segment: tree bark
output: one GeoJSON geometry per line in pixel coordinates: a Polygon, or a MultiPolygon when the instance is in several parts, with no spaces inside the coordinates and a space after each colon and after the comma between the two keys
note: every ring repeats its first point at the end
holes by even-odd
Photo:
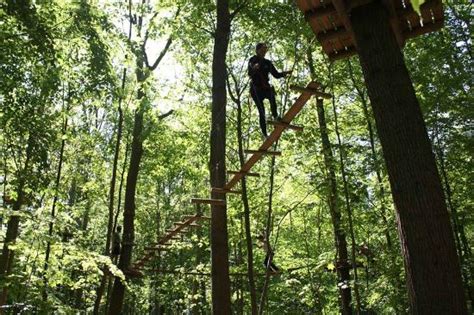
{"type": "MultiPolygon", "coordinates": [[[[108,221],[106,238],[106,242],[104,251],[104,255],[110,256],[110,252],[111,240],[112,235],[114,226],[114,208],[115,192],[116,182],[118,163],[120,152],[120,148],[122,136],[123,122],[123,111],[121,106],[122,102],[122,97],[120,97],[118,101],[118,111],[117,134],[114,156],[112,172],[110,184],[109,194],[108,215],[108,221]]],[[[107,280],[107,276],[104,274],[102,277],[101,282],[97,291],[97,295],[95,300],[93,313],[96,315],[99,314],[99,310],[104,290],[105,290],[107,280]]],[[[126,79],[126,69],[124,67],[122,77],[122,93],[124,90],[126,79]]]]}
{"type": "MultiPolygon", "coordinates": [[[[18,236],[19,231],[20,215],[21,207],[24,203],[25,193],[24,189],[26,184],[26,180],[28,177],[33,150],[34,142],[32,137],[30,134],[26,150],[26,156],[23,169],[18,171],[18,177],[17,194],[16,199],[12,207],[13,212],[9,219],[1,256],[0,257],[0,279],[2,282],[2,292],[0,298],[0,306],[5,304],[7,302],[8,294],[8,285],[5,278],[11,273],[14,259],[14,251],[10,250],[9,246],[15,243],[18,236]]],[[[1,309],[0,313],[2,313],[1,309]]]]}
{"type": "MultiPolygon", "coordinates": [[[[242,177],[241,183],[242,191],[242,201],[244,208],[244,220],[246,241],[247,259],[247,263],[248,283],[250,294],[251,309],[252,315],[256,315],[258,310],[257,309],[257,301],[255,283],[254,277],[253,258],[253,249],[251,232],[250,219],[250,208],[248,198],[246,182],[246,178],[242,177]]],[[[243,145],[242,124],[242,111],[241,104],[240,101],[237,105],[237,130],[239,157],[240,166],[242,166],[245,162],[243,145]]]]}
{"type": "Polygon", "coordinates": [[[349,74],[354,87],[355,88],[360,99],[363,111],[367,124],[367,129],[369,136],[370,145],[371,149],[371,156],[373,165],[376,175],[378,187],[378,191],[380,200],[380,212],[382,220],[384,224],[384,228],[387,245],[389,251],[392,247],[392,242],[389,230],[390,225],[387,219],[387,210],[385,206],[386,201],[384,196],[386,195],[382,177],[381,165],[377,156],[375,145],[375,138],[373,124],[369,113],[366,95],[362,89],[358,87],[356,81],[352,68],[351,62],[348,61],[349,74]]]}
{"type": "Polygon", "coordinates": [[[349,274],[350,266],[348,260],[348,255],[346,237],[341,220],[341,214],[338,203],[338,197],[334,158],[328,134],[323,103],[322,99],[317,99],[317,110],[321,141],[325,167],[327,172],[326,179],[328,201],[334,233],[337,253],[337,257],[336,266],[338,278],[338,287],[340,295],[341,309],[341,314],[352,314],[351,305],[350,272],[349,274]]]}
{"type": "MultiPolygon", "coordinates": [[[[136,188],[141,159],[143,152],[143,123],[144,115],[146,110],[147,102],[145,98],[145,92],[141,86],[137,94],[137,99],[140,103],[135,113],[132,138],[130,162],[127,177],[125,192],[123,231],[122,242],[120,257],[118,266],[122,271],[126,271],[129,267],[131,262],[134,239],[135,200],[136,188]]],[[[115,278],[111,296],[110,305],[108,311],[108,315],[119,314],[121,313],[124,299],[125,287],[120,278],[115,278]]],[[[141,83],[145,82],[148,76],[144,72],[144,66],[143,55],[137,54],[137,66],[136,71],[137,81],[141,83]]]]}
{"type": "MultiPolygon", "coordinates": [[[[43,301],[47,301],[47,289],[48,283],[46,274],[49,266],[49,260],[51,248],[51,239],[53,235],[54,221],[56,214],[56,206],[58,199],[58,194],[60,182],[63,163],[64,157],[64,151],[66,142],[66,138],[63,138],[61,142],[60,152],[59,157],[57,174],[56,175],[54,196],[52,205],[50,223],[49,221],[48,238],[45,253],[45,259],[43,271],[43,276],[44,286],[42,294],[43,301]]],[[[62,134],[65,137],[67,131],[68,122],[67,115],[64,119],[62,134]]],[[[66,109],[66,115],[69,113],[66,109]]]]}
{"type": "MultiPolygon", "coordinates": [[[[347,245],[345,232],[342,226],[340,208],[339,210],[337,184],[335,170],[335,163],[331,145],[328,134],[324,107],[322,99],[318,98],[316,104],[319,128],[319,133],[322,145],[322,151],[324,159],[324,163],[327,174],[326,180],[328,204],[330,211],[334,234],[337,254],[336,268],[338,277],[337,285],[339,290],[341,307],[341,314],[352,314],[351,303],[351,299],[350,278],[347,245]]],[[[316,72],[311,52],[309,49],[307,52],[307,63],[312,79],[316,81],[316,72]]],[[[343,177],[345,180],[345,172],[343,177]]]]}
{"type": "MultiPolygon", "coordinates": [[[[144,93],[140,89],[139,94],[141,101],[140,106],[135,114],[135,121],[134,125],[130,164],[127,179],[125,195],[123,234],[122,247],[118,266],[122,271],[126,271],[130,265],[132,257],[132,253],[134,240],[134,236],[135,200],[136,187],[140,165],[141,158],[143,153],[143,139],[142,135],[143,125],[143,119],[145,110],[144,98],[144,93]]],[[[108,314],[112,315],[121,313],[124,299],[125,287],[121,279],[116,278],[114,282],[108,314]]]]}
{"type": "MultiPolygon", "coordinates": [[[[251,309],[252,315],[256,315],[258,313],[258,309],[256,291],[254,276],[253,257],[253,250],[250,220],[250,210],[246,182],[246,177],[244,176],[241,181],[242,193],[241,198],[244,209],[244,222],[247,256],[247,266],[248,286],[250,294],[251,309]]],[[[239,161],[241,168],[245,162],[242,125],[242,105],[241,96],[246,86],[245,84],[243,88],[239,88],[239,85],[235,76],[231,73],[227,80],[229,93],[232,100],[237,106],[237,116],[236,125],[239,161]],[[229,81],[232,77],[235,88],[235,94],[232,93],[231,85],[229,81]]]]}
{"type": "Polygon", "coordinates": [[[376,1],[352,10],[350,17],[366,82],[387,167],[393,197],[397,212],[398,230],[404,258],[411,311],[416,314],[467,314],[466,304],[461,277],[459,261],[456,252],[452,230],[440,180],[432,150],[419,104],[400,50],[390,25],[388,12],[380,1],[376,1]]]}
{"type": "MultiPolygon", "coordinates": [[[[336,102],[333,96],[332,101],[334,118],[335,126],[335,130],[338,142],[339,152],[339,160],[343,185],[346,210],[349,226],[349,231],[351,242],[351,260],[354,277],[354,293],[356,301],[356,310],[359,315],[361,311],[361,305],[358,282],[358,275],[356,257],[356,243],[354,230],[353,223],[353,213],[349,195],[349,189],[348,185],[346,169],[345,167],[343,146],[340,133],[339,131],[338,118],[336,107],[336,102]]],[[[319,104],[320,102],[320,107],[323,107],[323,99],[318,99],[319,104]]]]}
{"type": "MultiPolygon", "coordinates": [[[[211,187],[224,187],[226,178],[225,152],[226,144],[226,103],[227,99],[226,90],[226,79],[227,75],[226,66],[226,55],[228,46],[230,31],[230,17],[228,0],[217,0],[217,24],[215,35],[215,40],[213,53],[212,74],[212,117],[211,138],[210,167],[211,187]]],[[[211,205],[211,262],[212,284],[212,310],[213,314],[231,314],[230,286],[228,257],[229,253],[228,242],[227,219],[227,209],[225,205],[223,206],[211,205]]],[[[212,199],[225,199],[225,195],[218,193],[212,193],[212,199]]]]}

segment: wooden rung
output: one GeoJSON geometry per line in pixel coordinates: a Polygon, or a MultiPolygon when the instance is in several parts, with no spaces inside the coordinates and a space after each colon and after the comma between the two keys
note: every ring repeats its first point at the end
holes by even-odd
{"type": "Polygon", "coordinates": [[[300,126],[292,125],[288,123],[280,121],[274,121],[270,120],[269,119],[268,124],[278,126],[283,126],[283,127],[297,131],[303,131],[304,128],[300,126]]]}
{"type": "Polygon", "coordinates": [[[280,156],[281,154],[281,152],[280,151],[276,151],[260,150],[245,150],[245,153],[250,154],[261,153],[259,154],[267,155],[280,156]]]}
{"type": "Polygon", "coordinates": [[[247,176],[260,177],[260,174],[256,173],[247,172],[243,171],[226,171],[230,174],[234,174],[232,175],[238,174],[242,174],[243,176],[247,176]]]}
{"type": "Polygon", "coordinates": [[[242,194],[242,191],[232,190],[227,189],[223,188],[212,188],[211,191],[217,193],[229,193],[238,194],[242,194]]]}
{"type": "Polygon", "coordinates": [[[316,96],[323,98],[328,99],[332,98],[332,95],[328,93],[326,93],[319,91],[316,89],[304,87],[295,86],[291,86],[290,88],[296,91],[303,93],[309,93],[316,96]]]}
{"type": "Polygon", "coordinates": [[[209,199],[193,198],[192,200],[191,198],[191,203],[198,204],[202,204],[219,205],[224,205],[226,204],[225,200],[219,199],[209,199]]]}

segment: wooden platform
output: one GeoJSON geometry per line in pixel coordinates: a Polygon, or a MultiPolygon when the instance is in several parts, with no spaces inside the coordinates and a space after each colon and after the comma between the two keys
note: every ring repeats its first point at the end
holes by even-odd
{"type": "MultiPolygon", "coordinates": [[[[334,60],[346,58],[357,53],[357,46],[355,42],[349,17],[350,12],[353,8],[364,5],[371,2],[371,0],[351,0],[347,1],[343,0],[296,0],[297,5],[304,14],[305,18],[310,25],[318,40],[321,43],[323,50],[328,56],[330,60],[334,60]]],[[[388,8],[391,18],[391,24],[400,47],[403,47],[407,39],[440,29],[443,25],[444,16],[442,4],[441,0],[428,0],[421,7],[421,17],[414,11],[409,0],[383,0],[388,8]]]]}

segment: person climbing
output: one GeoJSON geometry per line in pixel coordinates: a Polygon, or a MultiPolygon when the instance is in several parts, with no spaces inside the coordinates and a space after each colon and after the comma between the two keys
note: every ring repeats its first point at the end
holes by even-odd
{"type": "Polygon", "coordinates": [[[268,137],[266,125],[265,110],[263,102],[266,98],[270,101],[272,116],[277,120],[281,120],[281,118],[278,114],[275,98],[275,91],[269,82],[269,73],[271,73],[273,77],[278,78],[284,77],[291,73],[291,71],[278,72],[271,61],[265,58],[268,48],[265,43],[258,43],[256,46],[256,55],[250,58],[248,64],[248,74],[251,78],[250,91],[251,96],[257,107],[259,114],[259,122],[264,138],[268,137]]]}
{"type": "Polygon", "coordinates": [[[262,232],[261,234],[257,236],[257,240],[261,242],[261,243],[260,247],[265,251],[266,255],[263,264],[266,270],[268,266],[268,269],[271,273],[279,273],[280,269],[273,263],[273,259],[274,253],[270,245],[267,237],[265,232],[262,232]],[[269,266],[269,262],[270,260],[270,264],[269,266]]]}
{"type": "Polygon", "coordinates": [[[117,258],[120,254],[121,248],[121,226],[117,226],[116,229],[117,230],[113,233],[112,246],[112,256],[113,258],[117,258]]]}

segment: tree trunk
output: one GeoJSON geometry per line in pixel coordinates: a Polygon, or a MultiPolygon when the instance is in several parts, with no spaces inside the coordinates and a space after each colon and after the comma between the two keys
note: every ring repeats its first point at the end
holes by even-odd
{"type": "MultiPolygon", "coordinates": [[[[242,177],[241,183],[242,191],[242,201],[244,208],[244,220],[246,241],[247,253],[247,263],[248,283],[250,294],[251,309],[252,315],[257,315],[257,301],[255,283],[254,277],[253,258],[253,249],[251,232],[250,219],[250,208],[248,198],[246,182],[246,178],[242,177]]],[[[243,145],[242,124],[242,110],[240,102],[238,105],[237,122],[237,129],[239,156],[240,165],[242,166],[245,162],[243,145]]]]}
{"type": "MultiPolygon", "coordinates": [[[[56,214],[56,206],[58,199],[58,194],[61,176],[62,167],[63,165],[64,152],[66,141],[65,137],[61,142],[60,152],[59,157],[57,174],[56,175],[54,196],[52,205],[50,223],[49,221],[48,238],[45,253],[45,259],[43,271],[43,278],[44,286],[42,294],[43,301],[47,301],[47,289],[48,285],[47,276],[47,272],[49,265],[49,260],[51,248],[51,240],[53,235],[54,221],[56,214]]],[[[67,131],[68,120],[65,116],[63,127],[62,134],[64,138],[67,131]]],[[[68,111],[66,109],[66,116],[68,111]]]]}
{"type": "MultiPolygon", "coordinates": [[[[226,103],[227,99],[226,90],[226,55],[228,47],[230,28],[230,17],[228,0],[217,0],[217,25],[215,35],[215,41],[213,54],[212,73],[212,117],[211,140],[210,167],[211,187],[224,187],[226,178],[225,154],[226,134],[226,103]]],[[[223,206],[211,205],[211,263],[212,285],[212,310],[213,314],[231,314],[230,288],[228,252],[227,209],[225,205],[223,206]]],[[[225,195],[218,193],[212,193],[212,198],[217,199],[225,199],[225,195]]]]}
{"type": "Polygon", "coordinates": [[[461,270],[461,275],[462,275],[467,294],[471,304],[471,309],[474,309],[474,291],[469,280],[469,274],[474,274],[474,271],[469,263],[471,254],[469,245],[465,236],[464,227],[460,224],[457,209],[452,200],[452,192],[446,169],[446,165],[438,128],[436,128],[437,146],[437,156],[442,177],[448,206],[450,212],[453,225],[453,229],[458,256],[460,260],[461,270]],[[464,236],[465,244],[463,241],[463,236],[464,236]]]}
{"type": "MultiPolygon", "coordinates": [[[[108,221],[106,238],[106,242],[104,251],[104,255],[110,255],[110,251],[111,239],[113,231],[114,225],[114,210],[115,190],[117,173],[118,163],[120,152],[120,148],[122,136],[123,122],[123,111],[121,106],[122,102],[122,97],[120,97],[118,101],[118,111],[117,134],[114,156],[111,180],[110,183],[109,195],[108,214],[108,221]]],[[[93,312],[95,315],[99,314],[99,310],[102,298],[103,293],[105,289],[107,280],[107,276],[104,274],[102,277],[101,282],[98,289],[93,312]]],[[[126,79],[126,69],[124,67],[122,77],[122,93],[124,90],[126,79]]]]}
{"type": "MultiPolygon", "coordinates": [[[[244,223],[247,252],[247,266],[248,286],[250,294],[251,311],[253,315],[256,315],[258,311],[254,274],[253,261],[253,249],[251,233],[250,218],[250,208],[248,198],[246,182],[246,177],[244,176],[241,181],[242,193],[241,198],[244,209],[244,223]]],[[[237,118],[236,125],[238,149],[238,153],[240,166],[242,166],[245,162],[242,126],[242,106],[241,97],[243,90],[239,88],[234,76],[233,76],[235,87],[235,94],[232,94],[231,86],[228,80],[228,89],[232,100],[237,106],[237,118]]]]}
{"type": "Polygon", "coordinates": [[[330,210],[335,239],[337,254],[336,266],[338,277],[338,287],[340,295],[341,309],[341,314],[352,314],[351,306],[350,271],[350,266],[348,262],[348,255],[346,237],[341,220],[341,215],[338,203],[338,199],[337,184],[336,180],[334,159],[328,134],[323,103],[322,99],[317,99],[317,108],[319,127],[325,166],[327,173],[326,183],[328,194],[328,203],[330,210]]]}
{"type": "MultiPolygon", "coordinates": [[[[123,271],[127,270],[131,263],[134,238],[135,199],[136,188],[141,159],[143,152],[143,122],[146,104],[145,94],[142,88],[139,88],[137,98],[140,103],[135,115],[130,162],[127,178],[125,192],[123,231],[122,245],[118,267],[123,271]]],[[[112,315],[121,313],[124,299],[125,287],[119,278],[115,278],[108,314],[112,315]]],[[[147,79],[143,71],[143,61],[139,58],[137,62],[137,82],[143,82],[147,79]]]]}
{"type": "Polygon", "coordinates": [[[466,314],[467,312],[458,258],[456,252],[452,230],[439,175],[422,115],[403,57],[391,28],[387,11],[381,2],[376,1],[352,10],[350,17],[367,86],[386,163],[393,197],[397,212],[398,228],[404,258],[409,296],[412,312],[416,314],[466,314]]]}
{"type": "MultiPolygon", "coordinates": [[[[270,253],[266,267],[265,277],[259,304],[258,313],[260,315],[262,315],[267,301],[268,292],[268,288],[270,280],[270,266],[273,260],[273,253],[270,244],[270,232],[272,229],[272,215],[273,209],[272,205],[274,188],[275,168],[276,157],[272,156],[270,168],[270,186],[268,200],[268,208],[266,225],[265,232],[265,243],[269,244],[270,250],[269,248],[270,253]]],[[[275,151],[278,146],[278,140],[274,145],[275,151]]]]}
{"type": "Polygon", "coordinates": [[[6,304],[8,295],[8,285],[6,278],[11,272],[14,259],[14,251],[10,250],[9,246],[13,244],[18,236],[19,231],[20,215],[21,207],[24,201],[25,194],[24,189],[26,184],[27,174],[30,168],[30,162],[32,155],[33,145],[33,138],[30,136],[26,150],[26,157],[23,169],[18,171],[18,177],[17,196],[12,208],[13,212],[10,217],[8,223],[1,256],[0,257],[0,279],[2,283],[2,293],[0,297],[0,306],[6,304]]]}
{"type": "Polygon", "coordinates": [[[377,154],[375,146],[375,137],[371,118],[369,113],[367,101],[366,96],[363,90],[357,86],[357,85],[350,60],[348,60],[349,72],[350,77],[354,87],[355,88],[360,99],[363,111],[367,124],[367,129],[369,136],[370,145],[371,149],[371,156],[373,165],[376,175],[378,187],[379,196],[380,200],[380,212],[381,216],[384,226],[385,235],[388,249],[390,250],[392,247],[392,242],[389,230],[390,226],[387,219],[387,210],[385,206],[386,201],[385,198],[385,189],[383,183],[381,168],[377,154]]]}
{"type": "MultiPolygon", "coordinates": [[[[330,211],[333,227],[335,239],[335,243],[337,254],[336,268],[338,277],[337,285],[340,293],[341,311],[342,314],[352,314],[351,303],[351,299],[350,278],[346,237],[341,221],[341,215],[338,203],[338,197],[337,184],[335,172],[335,163],[331,145],[328,134],[325,113],[322,99],[318,98],[316,103],[323,157],[327,175],[326,180],[328,204],[330,211]]],[[[312,79],[316,81],[316,72],[311,51],[307,50],[307,63],[312,79]]],[[[345,179],[345,172],[342,177],[345,179]]]]}
{"type": "MultiPolygon", "coordinates": [[[[349,226],[349,230],[351,242],[351,260],[354,277],[354,293],[356,300],[356,310],[358,314],[360,314],[361,308],[361,304],[359,292],[358,279],[358,275],[356,257],[356,243],[354,230],[353,225],[352,208],[349,195],[349,190],[346,171],[345,167],[343,146],[339,129],[338,122],[338,118],[335,100],[333,96],[332,100],[333,110],[335,125],[335,130],[338,142],[339,150],[339,159],[342,178],[343,183],[344,195],[347,215],[349,226]]],[[[323,107],[323,100],[318,98],[318,102],[320,103],[319,107],[323,107]]]]}

